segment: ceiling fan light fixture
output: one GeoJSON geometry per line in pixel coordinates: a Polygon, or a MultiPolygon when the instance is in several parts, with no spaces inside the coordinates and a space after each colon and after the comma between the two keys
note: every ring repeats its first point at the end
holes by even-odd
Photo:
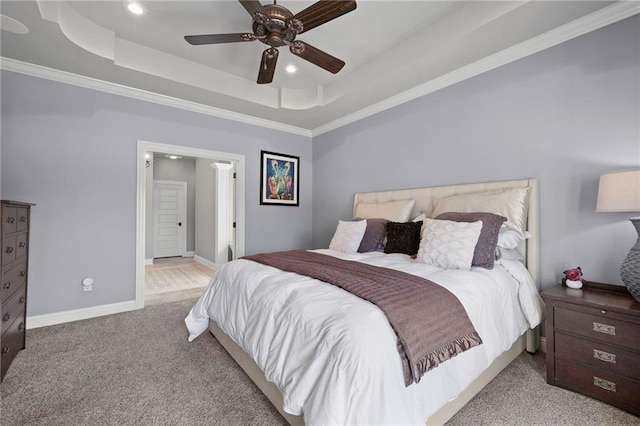
{"type": "Polygon", "coordinates": [[[290,74],[292,74],[296,73],[298,69],[295,65],[291,64],[289,64],[285,66],[285,71],[290,74]]]}
{"type": "Polygon", "coordinates": [[[132,13],[136,15],[141,15],[146,13],[146,9],[140,4],[136,2],[128,1],[129,2],[125,2],[125,7],[132,13]]]}

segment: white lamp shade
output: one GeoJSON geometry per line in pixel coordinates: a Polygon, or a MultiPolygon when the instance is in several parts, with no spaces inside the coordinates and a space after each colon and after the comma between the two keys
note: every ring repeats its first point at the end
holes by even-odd
{"type": "Polygon", "coordinates": [[[601,175],[599,185],[596,212],[640,212],[640,169],[637,170],[627,170],[614,172],[601,175]]]}

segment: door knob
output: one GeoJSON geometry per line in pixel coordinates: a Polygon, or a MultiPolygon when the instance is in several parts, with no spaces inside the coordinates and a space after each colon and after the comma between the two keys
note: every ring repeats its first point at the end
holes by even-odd
{"type": "Polygon", "coordinates": [[[178,226],[182,226],[182,223],[180,222],[178,222],[178,226]]]}

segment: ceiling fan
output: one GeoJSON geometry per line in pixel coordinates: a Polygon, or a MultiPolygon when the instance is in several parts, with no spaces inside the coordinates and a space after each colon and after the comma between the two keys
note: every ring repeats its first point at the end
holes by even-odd
{"type": "Polygon", "coordinates": [[[320,0],[298,13],[294,15],[287,9],[277,4],[275,0],[273,4],[263,5],[257,0],[239,0],[242,5],[252,17],[253,33],[210,34],[206,35],[188,35],[184,37],[187,42],[193,45],[218,44],[222,43],[260,41],[268,46],[263,52],[257,80],[258,85],[272,82],[279,53],[277,47],[288,46],[292,53],[334,74],[340,71],[346,63],[300,40],[296,40],[296,36],[341,16],[356,9],[356,0],[320,0]]]}

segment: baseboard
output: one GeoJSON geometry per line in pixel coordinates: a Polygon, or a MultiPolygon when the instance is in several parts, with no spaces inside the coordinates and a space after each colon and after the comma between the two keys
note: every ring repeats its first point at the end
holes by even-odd
{"type": "Polygon", "coordinates": [[[210,261],[209,260],[197,255],[194,255],[194,260],[214,270],[215,270],[219,269],[222,265],[214,263],[210,261]]]}
{"type": "Polygon", "coordinates": [[[70,322],[108,315],[130,311],[138,309],[134,300],[122,302],[79,309],[40,315],[28,316],[26,322],[26,328],[31,329],[70,322]]]}
{"type": "Polygon", "coordinates": [[[182,256],[185,257],[194,257],[195,255],[195,251],[188,251],[182,256]]]}
{"type": "Polygon", "coordinates": [[[145,266],[149,265],[153,265],[153,258],[149,259],[145,259],[145,266]]]}

